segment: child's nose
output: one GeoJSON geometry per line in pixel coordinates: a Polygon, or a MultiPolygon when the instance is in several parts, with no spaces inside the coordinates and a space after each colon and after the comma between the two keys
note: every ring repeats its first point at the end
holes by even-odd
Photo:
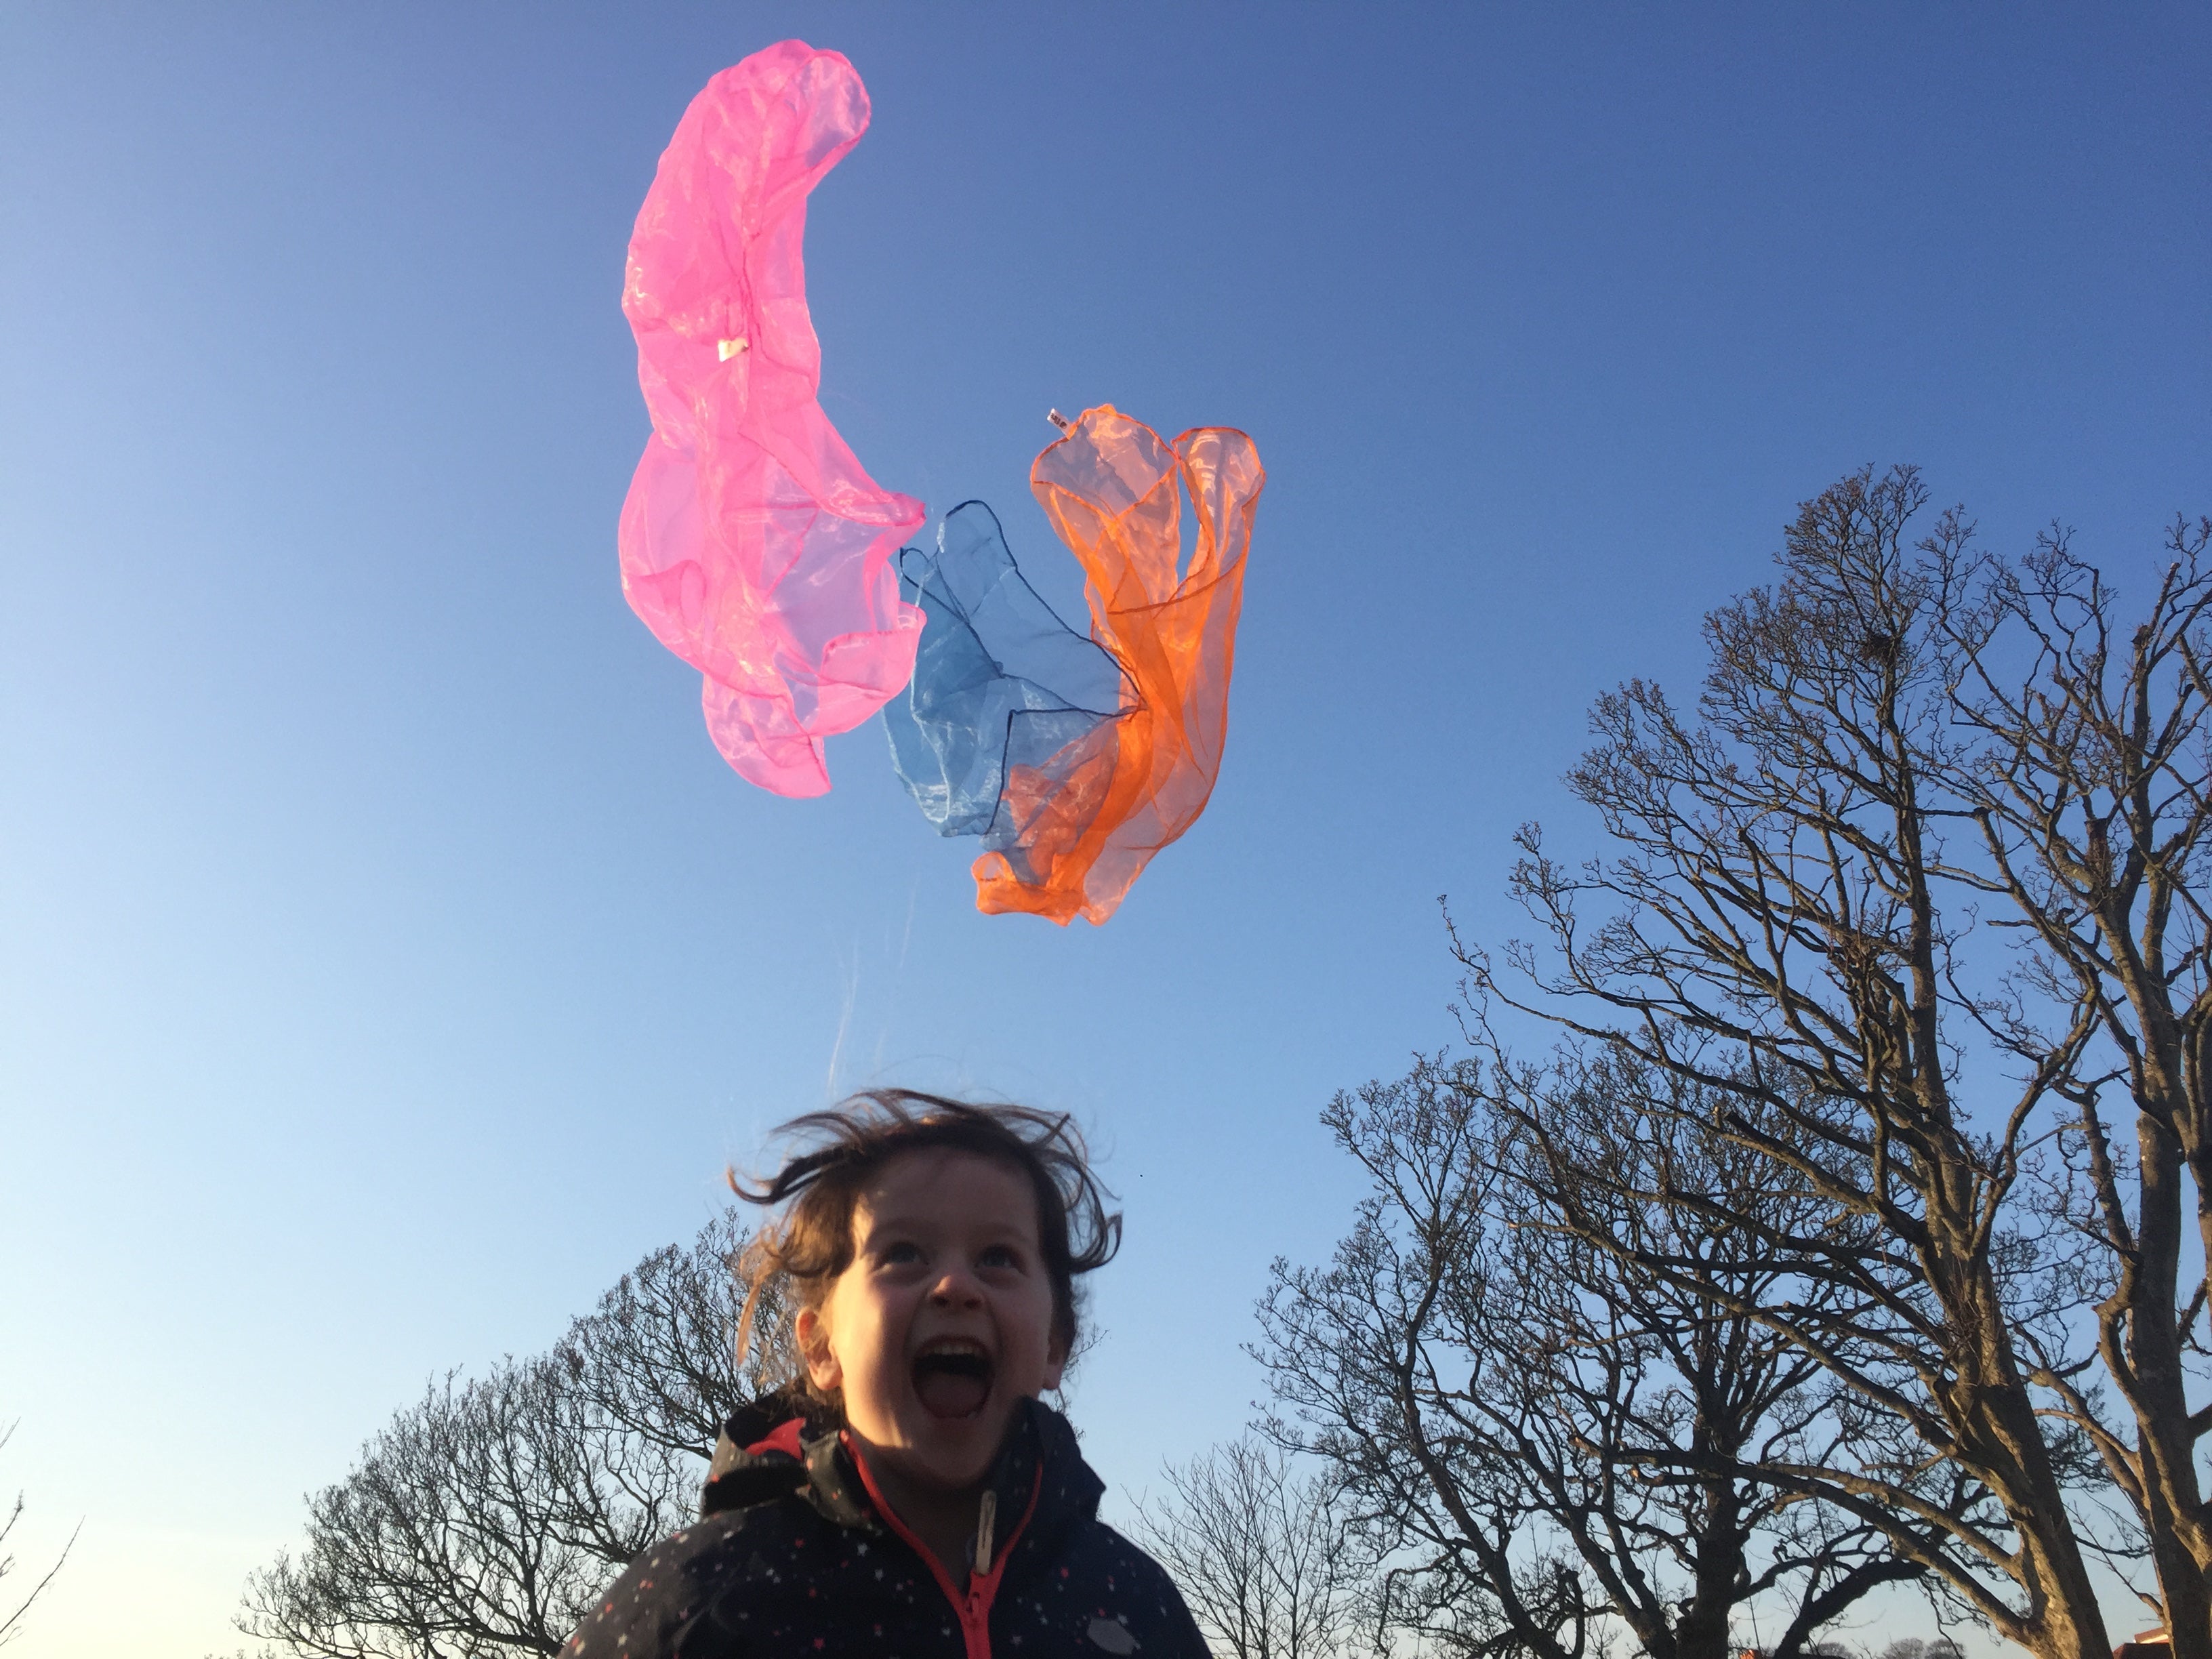
{"type": "Polygon", "coordinates": [[[980,1283],[971,1275],[957,1268],[947,1271],[933,1289],[932,1300],[942,1306],[972,1306],[980,1304],[981,1297],[980,1283]]]}

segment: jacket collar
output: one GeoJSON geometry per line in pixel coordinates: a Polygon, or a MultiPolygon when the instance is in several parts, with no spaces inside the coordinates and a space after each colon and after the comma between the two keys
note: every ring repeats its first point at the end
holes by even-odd
{"type": "MultiPolygon", "coordinates": [[[[788,1389],[764,1396],[726,1419],[701,1499],[702,1516],[752,1506],[796,1493],[836,1525],[872,1531],[883,1530],[837,1424],[788,1389]]],[[[1094,1516],[1104,1486],[1081,1455],[1073,1430],[1062,1415],[1031,1399],[1018,1412],[989,1478],[998,1514],[1012,1519],[1026,1512],[1033,1491],[1037,1501],[1026,1535],[1048,1542],[1071,1525],[1094,1516]]]]}

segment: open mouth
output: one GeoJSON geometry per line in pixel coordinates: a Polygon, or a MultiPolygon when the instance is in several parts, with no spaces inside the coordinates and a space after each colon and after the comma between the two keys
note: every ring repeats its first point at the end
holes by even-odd
{"type": "Polygon", "coordinates": [[[980,1343],[963,1339],[948,1339],[927,1343],[913,1362],[912,1375],[916,1395],[930,1415],[942,1419],[967,1418],[979,1413],[989,1395],[994,1369],[991,1358],[980,1343]]]}

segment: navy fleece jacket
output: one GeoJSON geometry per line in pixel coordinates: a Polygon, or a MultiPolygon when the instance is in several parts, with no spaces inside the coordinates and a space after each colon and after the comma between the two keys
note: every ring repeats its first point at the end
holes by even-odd
{"type": "Polygon", "coordinates": [[[1060,1656],[1143,1655],[1145,1659],[1206,1659],[1206,1646],[1176,1589],[1157,1563],[1096,1517],[1103,1485],[1083,1459],[1066,1420],[1036,1401],[1027,1402],[991,1475],[967,1572],[951,1577],[875,1497],[868,1474],[836,1426],[808,1423],[784,1396],[770,1396],[727,1422],[702,1497],[702,1519],[647,1553],[611,1586],[567,1645],[563,1659],[739,1659],[740,1656],[823,1655],[827,1659],[1060,1659],[1060,1656]]]}

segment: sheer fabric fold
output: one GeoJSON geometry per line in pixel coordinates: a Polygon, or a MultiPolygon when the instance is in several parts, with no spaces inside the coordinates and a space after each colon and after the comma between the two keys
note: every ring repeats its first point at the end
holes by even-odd
{"type": "Polygon", "coordinates": [[[1233,428],[1194,428],[1168,443],[1149,427],[1106,405],[1088,410],[1031,467],[1032,490],[1085,571],[1092,636],[1085,642],[1058,620],[1020,577],[989,508],[971,501],[947,517],[934,557],[909,548],[902,556],[905,591],[929,616],[908,696],[885,708],[896,769],[941,834],[981,836],[985,850],[973,866],[979,910],[1030,912],[1064,925],[1079,914],[1096,925],[1110,917],[1152,856],[1188,829],[1204,810],[1219,769],[1246,556],[1264,473],[1251,439],[1233,428]],[[1185,492],[1195,522],[1188,567],[1180,562],[1185,492]]]}
{"type": "Polygon", "coordinates": [[[803,243],[807,194],[866,131],[871,107],[860,77],[842,55],[791,40],[767,48],[716,76],[690,105],[662,158],[633,230],[623,304],[638,343],[640,381],[653,427],[623,510],[618,537],[624,594],[661,643],[702,672],[705,719],[717,748],[744,778],[784,796],[817,796],[830,787],[821,738],[859,725],[906,686],[922,630],[922,612],[898,598],[896,550],[926,517],[921,502],[875,484],[819,406],[820,349],[805,301],[803,243]]]}
{"type": "Polygon", "coordinates": [[[1062,623],[1020,574],[995,515],[981,501],[954,507],[940,526],[936,554],[909,547],[902,552],[902,593],[927,616],[908,692],[883,710],[896,772],[927,817],[944,836],[980,836],[988,849],[1013,846],[1011,817],[1003,808],[1008,768],[1048,768],[1053,757],[1117,716],[1122,706],[1122,674],[1113,656],[1062,623]]]}

